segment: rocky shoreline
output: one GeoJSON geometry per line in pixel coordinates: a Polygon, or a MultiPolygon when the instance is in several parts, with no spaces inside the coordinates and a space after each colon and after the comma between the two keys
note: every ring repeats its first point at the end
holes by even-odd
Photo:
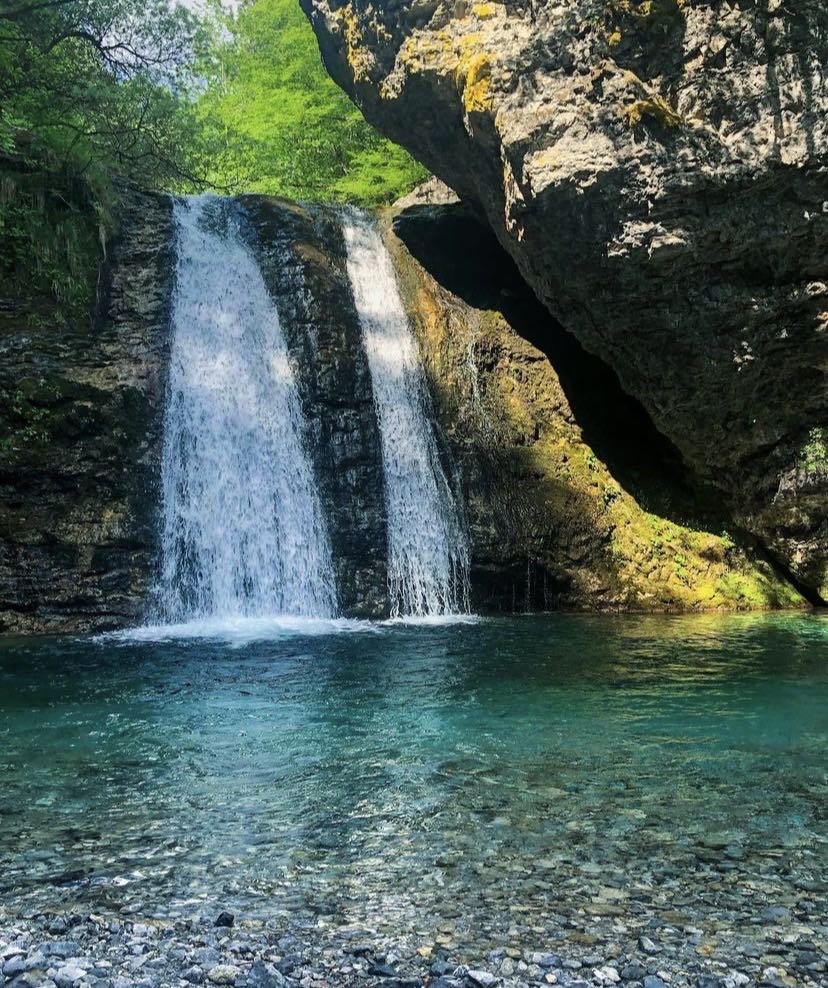
{"type": "Polygon", "coordinates": [[[321,919],[298,926],[282,919],[239,921],[227,912],[187,919],[161,920],[121,915],[44,913],[20,918],[0,910],[0,961],[6,988],[160,988],[164,986],[233,985],[237,988],[336,988],[356,985],[389,988],[523,988],[532,985],[562,985],[571,988],[679,988],[686,985],[695,988],[807,988],[826,984],[828,927],[792,926],[790,911],[781,907],[758,908],[759,935],[747,940],[732,928],[712,941],[694,926],[671,926],[653,917],[640,930],[627,925],[628,917],[619,916],[612,922],[612,940],[600,935],[601,920],[586,923],[581,931],[566,930],[566,950],[559,949],[560,938],[538,930],[515,930],[515,939],[474,956],[456,936],[435,930],[418,936],[391,937],[352,925],[339,926],[321,919]]]}

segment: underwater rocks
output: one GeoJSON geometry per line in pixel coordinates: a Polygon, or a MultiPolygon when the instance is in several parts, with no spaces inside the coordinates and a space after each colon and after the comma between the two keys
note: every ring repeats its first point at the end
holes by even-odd
{"type": "Polygon", "coordinates": [[[58,941],[48,931],[48,914],[15,919],[0,913],[0,983],[9,988],[163,988],[196,985],[230,985],[240,988],[523,988],[556,985],[566,988],[659,988],[816,988],[826,977],[825,941],[818,945],[801,932],[777,939],[764,953],[744,947],[737,934],[725,927],[705,950],[701,932],[688,928],[678,941],[676,927],[663,926],[664,943],[657,959],[631,942],[623,920],[616,919],[610,932],[605,920],[586,918],[581,929],[556,930],[554,921],[545,932],[513,925],[507,946],[495,946],[473,957],[440,934],[378,936],[365,929],[314,924],[295,924],[284,918],[266,923],[243,920],[235,931],[216,929],[207,918],[170,921],[127,919],[112,915],[70,913],[71,941],[58,941]],[[551,953],[538,947],[555,937],[568,938],[567,953],[551,953]]]}
{"type": "Polygon", "coordinates": [[[485,219],[540,300],[589,351],[600,356],[678,450],[699,485],[727,500],[736,519],[815,599],[828,597],[828,96],[821,68],[828,56],[828,10],[820,0],[787,4],[686,3],[681,0],[518,0],[510,2],[379,4],[303,0],[330,72],[378,129],[411,151],[485,219]]]}

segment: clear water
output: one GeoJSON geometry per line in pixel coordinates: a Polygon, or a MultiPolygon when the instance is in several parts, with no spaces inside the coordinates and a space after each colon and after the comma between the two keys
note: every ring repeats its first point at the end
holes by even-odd
{"type": "Polygon", "coordinates": [[[553,914],[583,926],[583,911],[621,904],[627,916],[656,908],[681,912],[687,923],[706,929],[749,923],[764,905],[808,898],[828,877],[828,621],[810,615],[697,618],[554,616],[424,625],[311,622],[307,633],[293,621],[268,640],[265,627],[228,629],[226,638],[147,640],[3,640],[0,657],[0,900],[22,912],[44,906],[190,916],[222,906],[246,917],[290,917],[292,921],[346,923],[410,933],[460,927],[468,941],[495,942],[515,925],[546,930],[553,914]]]}
{"type": "Polygon", "coordinates": [[[163,457],[163,557],[157,609],[160,619],[179,622],[204,618],[276,615],[330,616],[336,612],[336,596],[328,536],[311,464],[304,445],[304,424],[293,371],[277,313],[253,256],[240,237],[231,201],[202,196],[176,201],[177,269],[172,321],[173,335],[163,457]]]}
{"type": "Polygon", "coordinates": [[[381,437],[387,521],[389,601],[392,616],[444,615],[468,610],[468,581],[469,551],[463,518],[441,464],[428,412],[427,394],[418,351],[399,292],[392,261],[373,218],[351,209],[344,216],[343,230],[348,254],[347,266],[364,339],[381,437]]]}

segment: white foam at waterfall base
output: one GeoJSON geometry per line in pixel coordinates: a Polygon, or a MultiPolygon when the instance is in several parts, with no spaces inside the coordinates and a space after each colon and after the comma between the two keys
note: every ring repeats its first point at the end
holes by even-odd
{"type": "Polygon", "coordinates": [[[347,250],[347,264],[367,356],[381,438],[388,535],[388,579],[391,617],[434,617],[468,610],[468,579],[469,551],[462,515],[443,470],[428,413],[428,399],[417,347],[404,309],[390,255],[372,218],[350,209],[344,214],[343,229],[347,250]]]}
{"type": "Polygon", "coordinates": [[[99,634],[93,640],[103,644],[113,642],[122,644],[182,641],[219,641],[235,646],[264,641],[277,641],[283,639],[359,633],[376,633],[381,629],[377,623],[360,619],[276,616],[272,617],[205,617],[177,623],[161,623],[99,634]]]}
{"type": "Polygon", "coordinates": [[[163,483],[162,571],[158,591],[158,624],[291,616],[327,619],[337,611],[329,540],[309,458],[304,446],[302,415],[294,375],[278,315],[254,258],[240,236],[232,204],[214,197],[200,196],[176,201],[177,275],[172,314],[173,332],[162,469],[163,483]]]}

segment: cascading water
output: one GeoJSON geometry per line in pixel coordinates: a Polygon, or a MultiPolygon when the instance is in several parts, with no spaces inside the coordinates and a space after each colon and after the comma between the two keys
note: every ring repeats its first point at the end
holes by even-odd
{"type": "Polygon", "coordinates": [[[335,613],[336,599],[329,541],[309,459],[303,444],[303,419],[292,368],[277,312],[255,260],[240,237],[232,206],[215,197],[202,196],[176,201],[177,283],[173,305],[173,335],[163,457],[163,528],[160,606],[164,620],[276,616],[327,617],[335,613]]]}
{"type": "Polygon", "coordinates": [[[388,530],[388,582],[392,616],[435,616],[467,611],[469,552],[464,523],[439,459],[437,447],[427,411],[427,394],[417,348],[405,313],[390,255],[374,222],[365,215],[349,209],[344,216],[343,228],[348,254],[347,266],[362,329],[381,437],[388,530]]]}

